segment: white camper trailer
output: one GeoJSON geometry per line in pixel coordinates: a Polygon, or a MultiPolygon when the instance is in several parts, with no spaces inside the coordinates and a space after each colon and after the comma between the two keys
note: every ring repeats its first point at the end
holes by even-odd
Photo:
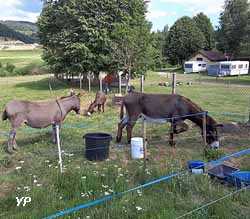
{"type": "Polygon", "coordinates": [[[249,70],[249,62],[247,61],[226,61],[224,62],[219,62],[218,64],[214,65],[209,65],[208,68],[208,75],[211,76],[229,76],[240,75],[244,75],[248,74],[249,70]]]}
{"type": "Polygon", "coordinates": [[[228,76],[235,75],[243,75],[248,74],[249,66],[249,62],[247,61],[229,61],[225,62],[220,62],[220,74],[223,75],[230,75],[228,76]]]}
{"type": "Polygon", "coordinates": [[[187,61],[186,63],[185,61],[184,69],[184,73],[190,73],[203,72],[207,70],[207,63],[202,61],[187,61]]]}

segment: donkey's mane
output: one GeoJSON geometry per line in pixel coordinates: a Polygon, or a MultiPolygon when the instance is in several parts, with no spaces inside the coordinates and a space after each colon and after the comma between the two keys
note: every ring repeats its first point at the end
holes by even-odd
{"type": "Polygon", "coordinates": [[[185,99],[186,99],[186,100],[192,104],[192,105],[198,109],[198,110],[203,111],[203,109],[195,103],[188,98],[183,96],[181,97],[185,99]]]}

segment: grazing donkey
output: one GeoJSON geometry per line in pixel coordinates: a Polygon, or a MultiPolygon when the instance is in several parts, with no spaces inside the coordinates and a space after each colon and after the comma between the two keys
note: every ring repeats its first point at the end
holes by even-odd
{"type": "Polygon", "coordinates": [[[78,114],[80,114],[80,94],[76,95],[72,93],[70,96],[62,97],[60,99],[52,100],[44,102],[34,102],[18,100],[13,100],[7,104],[3,113],[2,117],[3,121],[8,119],[11,124],[11,129],[9,133],[8,143],[8,147],[7,151],[12,154],[17,148],[16,140],[15,138],[17,129],[24,123],[29,126],[33,128],[45,128],[51,125],[53,126],[53,132],[54,142],[56,142],[56,136],[55,129],[56,125],[60,125],[63,121],[68,113],[73,110],[78,114]]]}
{"type": "MultiPolygon", "coordinates": [[[[190,120],[198,126],[200,127],[201,131],[203,131],[203,114],[198,114],[204,111],[196,104],[189,99],[183,96],[178,95],[160,94],[149,94],[133,92],[125,96],[121,107],[120,116],[121,121],[118,125],[117,137],[116,138],[117,142],[120,142],[122,137],[122,130],[126,125],[127,131],[127,138],[129,143],[132,136],[132,130],[135,125],[138,118],[142,114],[149,118],[154,119],[170,118],[175,117],[173,120],[167,120],[173,123],[173,129],[170,134],[169,141],[169,145],[174,145],[174,134],[178,134],[184,132],[188,130],[188,125],[184,122],[186,119],[190,120]],[[124,105],[127,111],[127,115],[124,119],[124,105]],[[195,115],[190,117],[186,115],[195,115]]],[[[212,147],[219,147],[219,138],[217,128],[222,125],[217,123],[213,118],[206,114],[206,142],[212,147]]]]}
{"type": "Polygon", "coordinates": [[[104,113],[104,108],[106,100],[107,99],[105,94],[102,92],[98,91],[96,94],[96,96],[94,102],[91,103],[87,111],[87,115],[90,116],[91,116],[91,114],[95,112],[95,107],[98,107],[98,111],[101,112],[101,108],[102,106],[102,110],[104,113]]]}

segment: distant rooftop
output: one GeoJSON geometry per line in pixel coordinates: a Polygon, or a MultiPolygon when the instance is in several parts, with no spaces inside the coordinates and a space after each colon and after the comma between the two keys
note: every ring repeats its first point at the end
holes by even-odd
{"type": "Polygon", "coordinates": [[[212,50],[208,51],[206,50],[202,50],[196,53],[196,54],[200,53],[201,54],[207,58],[212,61],[226,61],[227,59],[227,57],[222,53],[218,51],[214,51],[212,50]]]}

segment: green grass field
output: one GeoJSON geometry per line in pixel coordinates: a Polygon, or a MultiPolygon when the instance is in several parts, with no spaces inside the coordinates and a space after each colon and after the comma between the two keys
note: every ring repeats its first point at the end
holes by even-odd
{"type": "MultiPolygon", "coordinates": [[[[8,155],[6,151],[7,137],[0,136],[0,218],[17,219],[42,218],[51,214],[112,194],[124,191],[149,181],[187,168],[187,161],[193,159],[207,160],[199,129],[192,126],[188,132],[176,136],[177,144],[175,148],[170,147],[167,142],[167,136],[169,125],[147,124],[148,146],[148,154],[147,169],[145,169],[143,161],[130,159],[130,147],[126,143],[125,129],[122,146],[118,147],[113,139],[111,143],[110,156],[107,161],[99,162],[89,162],[84,156],[84,142],[83,135],[92,132],[101,132],[110,133],[115,138],[120,109],[111,105],[112,94],[109,94],[105,114],[95,114],[91,117],[77,116],[73,113],[69,114],[63,125],[71,125],[83,123],[90,125],[83,128],[62,129],[61,135],[65,173],[60,174],[58,169],[57,148],[53,143],[48,130],[40,130],[36,133],[23,134],[19,132],[17,136],[17,142],[21,148],[13,155],[8,155]],[[31,197],[32,201],[25,206],[17,207],[16,197],[24,197],[31,197]]],[[[228,187],[211,179],[206,175],[198,175],[184,174],[177,177],[103,203],[59,217],[63,219],[67,218],[124,219],[146,219],[150,218],[159,219],[175,218],[191,210],[234,191],[235,187],[228,187]]],[[[246,115],[248,111],[248,104],[250,88],[246,87],[237,87],[212,83],[211,85],[199,83],[197,75],[183,75],[179,74],[177,79],[184,84],[177,88],[177,92],[190,98],[204,109],[219,114],[225,113],[246,115]],[[188,80],[195,82],[192,86],[185,85],[188,80]]],[[[13,98],[39,101],[66,95],[71,87],[65,83],[54,79],[48,80],[47,76],[32,76],[11,79],[12,83],[7,83],[9,79],[2,79],[0,98],[0,111],[4,110],[4,105],[13,98]],[[49,91],[49,82],[51,83],[53,90],[49,91]]],[[[209,218],[220,219],[249,218],[250,212],[250,194],[248,190],[219,202],[184,218],[205,219],[209,218]]],[[[232,134],[224,137],[218,154],[221,156],[249,148],[249,134],[243,135],[232,134]]],[[[145,84],[145,92],[156,93],[171,93],[171,88],[159,87],[157,83],[171,80],[160,76],[155,72],[149,72],[145,84]]],[[[250,170],[249,155],[231,159],[230,163],[244,170],[250,170]]],[[[89,94],[85,92],[81,99],[84,110],[94,97],[94,92],[89,94]]],[[[7,132],[9,128],[9,122],[0,122],[0,132],[7,132]]],[[[237,118],[230,118],[219,115],[213,115],[218,121],[231,120],[237,121],[237,118]]],[[[133,136],[141,136],[141,125],[137,124],[133,136]]],[[[138,91],[139,85],[139,79],[132,81],[138,91]]],[[[30,128],[23,126],[20,130],[30,130],[30,128]]]]}
{"type": "Polygon", "coordinates": [[[21,51],[23,50],[17,51],[8,51],[0,50],[0,62],[4,65],[6,65],[8,63],[13,64],[17,67],[23,67],[31,63],[35,63],[39,64],[42,63],[41,57],[42,51],[37,49],[38,50],[33,50],[21,51]]]}

